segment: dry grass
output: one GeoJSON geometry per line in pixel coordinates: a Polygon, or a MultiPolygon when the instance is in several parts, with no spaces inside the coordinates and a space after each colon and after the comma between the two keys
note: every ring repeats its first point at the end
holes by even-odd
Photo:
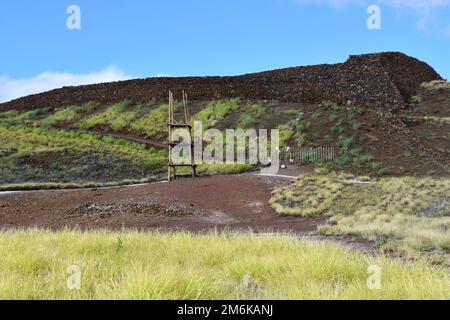
{"type": "Polygon", "coordinates": [[[294,185],[277,190],[270,201],[277,213],[304,216],[315,216],[324,214],[330,217],[330,225],[322,226],[319,231],[325,234],[347,234],[361,236],[375,241],[382,249],[389,250],[393,249],[411,257],[417,257],[419,253],[429,256],[433,261],[450,264],[450,179],[445,179],[402,177],[404,178],[386,178],[370,183],[353,183],[347,176],[332,175],[314,175],[301,177],[294,185]]]}
{"type": "Polygon", "coordinates": [[[428,122],[435,124],[445,125],[446,124],[450,124],[450,117],[444,117],[428,116],[424,116],[420,117],[416,116],[407,116],[409,117],[404,117],[410,120],[418,120],[428,122]]]}
{"type": "Polygon", "coordinates": [[[450,82],[444,81],[436,80],[430,82],[424,83],[420,86],[424,89],[429,90],[443,90],[450,89],[450,82]]]}
{"type": "Polygon", "coordinates": [[[0,299],[450,299],[450,288],[445,270],[420,263],[404,263],[383,258],[368,257],[331,244],[300,241],[288,236],[272,237],[259,237],[248,235],[208,235],[196,236],[188,233],[158,234],[96,232],[82,233],[71,231],[56,233],[32,230],[28,231],[0,233],[0,253],[2,260],[0,267],[0,299]],[[372,264],[380,267],[381,290],[370,290],[367,285],[369,277],[368,268],[372,264]],[[69,290],[66,283],[70,275],[68,267],[79,266],[81,273],[80,290],[69,290]]]}

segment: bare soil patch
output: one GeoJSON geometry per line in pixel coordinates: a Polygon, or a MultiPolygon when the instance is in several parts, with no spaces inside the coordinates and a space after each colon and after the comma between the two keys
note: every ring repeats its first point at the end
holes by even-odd
{"type": "Polygon", "coordinates": [[[168,231],[183,230],[197,232],[216,230],[268,232],[290,232],[298,234],[307,234],[316,231],[318,225],[325,223],[326,218],[302,218],[278,216],[268,204],[272,190],[276,187],[291,182],[291,180],[272,177],[261,177],[250,174],[245,175],[204,177],[195,179],[181,179],[171,183],[163,183],[130,187],[124,187],[108,189],[14,193],[0,195],[0,228],[7,229],[35,227],[55,230],[67,228],[80,228],[84,230],[97,229],[108,229],[163,230],[168,231]]]}

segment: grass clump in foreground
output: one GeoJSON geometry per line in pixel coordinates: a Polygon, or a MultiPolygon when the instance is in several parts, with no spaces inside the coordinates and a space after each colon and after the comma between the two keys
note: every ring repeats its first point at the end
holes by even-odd
{"type": "Polygon", "coordinates": [[[330,244],[301,241],[284,235],[276,238],[236,235],[194,235],[186,233],[166,234],[154,234],[97,232],[83,233],[72,231],[54,233],[43,231],[13,231],[0,233],[0,253],[2,260],[0,267],[0,299],[449,299],[450,289],[445,270],[419,263],[409,264],[380,257],[373,258],[330,244]],[[370,290],[367,285],[369,276],[368,269],[373,264],[381,269],[381,290],[370,290]],[[67,283],[74,265],[81,270],[81,290],[68,290],[67,283]],[[250,279],[248,285],[243,283],[243,278],[250,279]]]}
{"type": "Polygon", "coordinates": [[[354,181],[355,177],[343,174],[335,174],[323,175],[319,174],[302,176],[293,185],[277,190],[270,201],[275,210],[282,215],[315,216],[323,214],[329,217],[331,224],[320,227],[320,232],[326,234],[346,234],[359,236],[373,240],[382,250],[399,252],[406,256],[417,258],[418,254],[423,254],[429,257],[432,261],[450,265],[450,179],[429,178],[401,177],[384,178],[377,181],[362,182],[354,181]]]}

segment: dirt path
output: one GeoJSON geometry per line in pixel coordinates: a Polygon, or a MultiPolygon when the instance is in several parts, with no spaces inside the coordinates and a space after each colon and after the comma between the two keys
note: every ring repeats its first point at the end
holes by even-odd
{"type": "Polygon", "coordinates": [[[0,196],[0,228],[4,229],[34,227],[54,229],[62,229],[68,227],[77,227],[84,230],[106,228],[115,230],[124,228],[142,230],[175,230],[204,231],[229,229],[233,231],[252,230],[258,232],[294,232],[298,234],[305,234],[315,231],[318,225],[325,222],[325,218],[309,218],[279,217],[268,204],[271,192],[276,186],[292,182],[291,180],[271,177],[259,177],[249,174],[244,175],[205,177],[196,179],[183,179],[173,182],[103,190],[97,189],[66,191],[33,192],[5,194],[0,196]]]}

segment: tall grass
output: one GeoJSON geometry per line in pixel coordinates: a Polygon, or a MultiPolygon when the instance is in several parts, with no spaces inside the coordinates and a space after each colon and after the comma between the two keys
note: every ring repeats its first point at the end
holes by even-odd
{"type": "Polygon", "coordinates": [[[427,266],[419,263],[407,264],[382,258],[373,258],[330,244],[301,241],[286,236],[272,237],[217,235],[194,235],[186,233],[166,234],[150,233],[152,234],[99,232],[82,233],[70,231],[56,233],[41,231],[17,231],[0,233],[0,253],[2,260],[0,267],[0,299],[7,299],[446,299],[450,298],[450,287],[444,270],[427,266]],[[381,274],[381,290],[370,290],[366,284],[369,277],[368,267],[372,265],[380,266],[381,274]],[[69,290],[67,285],[71,265],[81,269],[81,290],[69,290]]]}

